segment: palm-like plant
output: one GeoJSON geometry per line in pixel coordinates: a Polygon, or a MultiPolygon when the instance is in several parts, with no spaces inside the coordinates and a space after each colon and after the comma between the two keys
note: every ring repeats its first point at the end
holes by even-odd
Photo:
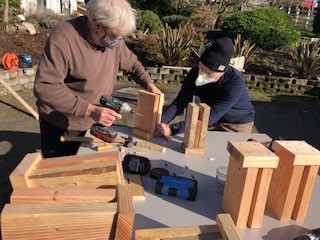
{"type": "Polygon", "coordinates": [[[165,28],[162,32],[157,38],[157,40],[160,46],[160,51],[157,55],[158,59],[166,64],[171,65],[180,65],[184,63],[190,56],[196,46],[197,41],[195,37],[195,30],[193,26],[189,23],[185,25],[181,25],[176,29],[171,28],[167,23],[165,28]]]}
{"type": "Polygon", "coordinates": [[[250,57],[253,52],[254,47],[255,49],[256,44],[254,43],[251,45],[248,40],[242,40],[241,34],[238,34],[235,40],[234,41],[234,56],[237,57],[244,56],[246,60],[247,59],[250,57]]]}
{"type": "Polygon", "coordinates": [[[316,42],[302,41],[300,41],[297,45],[292,54],[291,54],[295,64],[295,67],[298,73],[298,77],[300,78],[304,78],[309,79],[314,76],[315,76],[320,67],[320,59],[319,57],[320,43],[316,42]]]}

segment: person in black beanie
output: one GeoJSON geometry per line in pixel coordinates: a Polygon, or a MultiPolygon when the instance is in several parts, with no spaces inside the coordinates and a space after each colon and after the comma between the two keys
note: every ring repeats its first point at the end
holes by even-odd
{"type": "Polygon", "coordinates": [[[242,73],[229,65],[233,52],[233,43],[231,39],[226,37],[221,37],[208,44],[201,56],[198,66],[192,68],[184,80],[181,90],[175,100],[169,105],[164,107],[161,123],[157,125],[154,136],[168,136],[178,134],[184,132],[185,128],[185,121],[177,123],[169,124],[177,115],[182,115],[189,102],[192,102],[194,94],[204,103],[211,107],[208,128],[210,130],[251,133],[254,123],[254,118],[255,112],[249,96],[246,90],[246,85],[242,73]]]}

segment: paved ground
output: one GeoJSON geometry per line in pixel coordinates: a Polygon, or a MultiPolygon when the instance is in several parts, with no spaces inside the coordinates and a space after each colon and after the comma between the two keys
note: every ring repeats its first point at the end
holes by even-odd
{"type": "MultiPolygon", "coordinates": [[[[276,137],[280,136],[286,139],[306,140],[310,144],[320,150],[319,126],[320,128],[320,116],[319,99],[311,99],[304,97],[288,97],[282,96],[274,97],[268,100],[261,100],[252,94],[252,101],[255,107],[256,113],[256,122],[254,132],[266,133],[271,137],[276,137]]],[[[0,202],[0,212],[5,202],[9,202],[9,197],[11,192],[11,188],[8,177],[12,171],[27,153],[39,151],[40,145],[39,124],[17,100],[10,94],[4,96],[0,96],[0,202]]],[[[165,93],[166,99],[170,102],[175,95],[178,89],[173,86],[160,87],[165,93]]],[[[19,92],[19,95],[35,108],[35,99],[31,92],[19,92]]]]}

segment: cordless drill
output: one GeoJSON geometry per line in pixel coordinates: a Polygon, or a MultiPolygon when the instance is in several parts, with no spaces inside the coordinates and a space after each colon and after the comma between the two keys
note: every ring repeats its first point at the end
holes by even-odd
{"type": "MultiPolygon", "coordinates": [[[[131,113],[139,115],[142,115],[130,108],[129,104],[121,100],[111,96],[110,96],[105,95],[101,96],[100,101],[101,106],[110,108],[118,113],[131,113]]],[[[93,135],[107,142],[114,142],[117,136],[117,131],[113,130],[111,127],[107,127],[97,123],[96,123],[92,125],[90,132],[93,135]]]]}

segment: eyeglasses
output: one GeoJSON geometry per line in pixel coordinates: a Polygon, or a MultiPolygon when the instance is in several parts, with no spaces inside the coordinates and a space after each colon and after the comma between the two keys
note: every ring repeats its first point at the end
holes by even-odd
{"type": "Polygon", "coordinates": [[[101,24],[103,30],[105,34],[105,38],[109,40],[110,41],[119,42],[123,40],[123,37],[119,37],[115,36],[115,34],[108,32],[108,29],[107,29],[101,24]]]}

